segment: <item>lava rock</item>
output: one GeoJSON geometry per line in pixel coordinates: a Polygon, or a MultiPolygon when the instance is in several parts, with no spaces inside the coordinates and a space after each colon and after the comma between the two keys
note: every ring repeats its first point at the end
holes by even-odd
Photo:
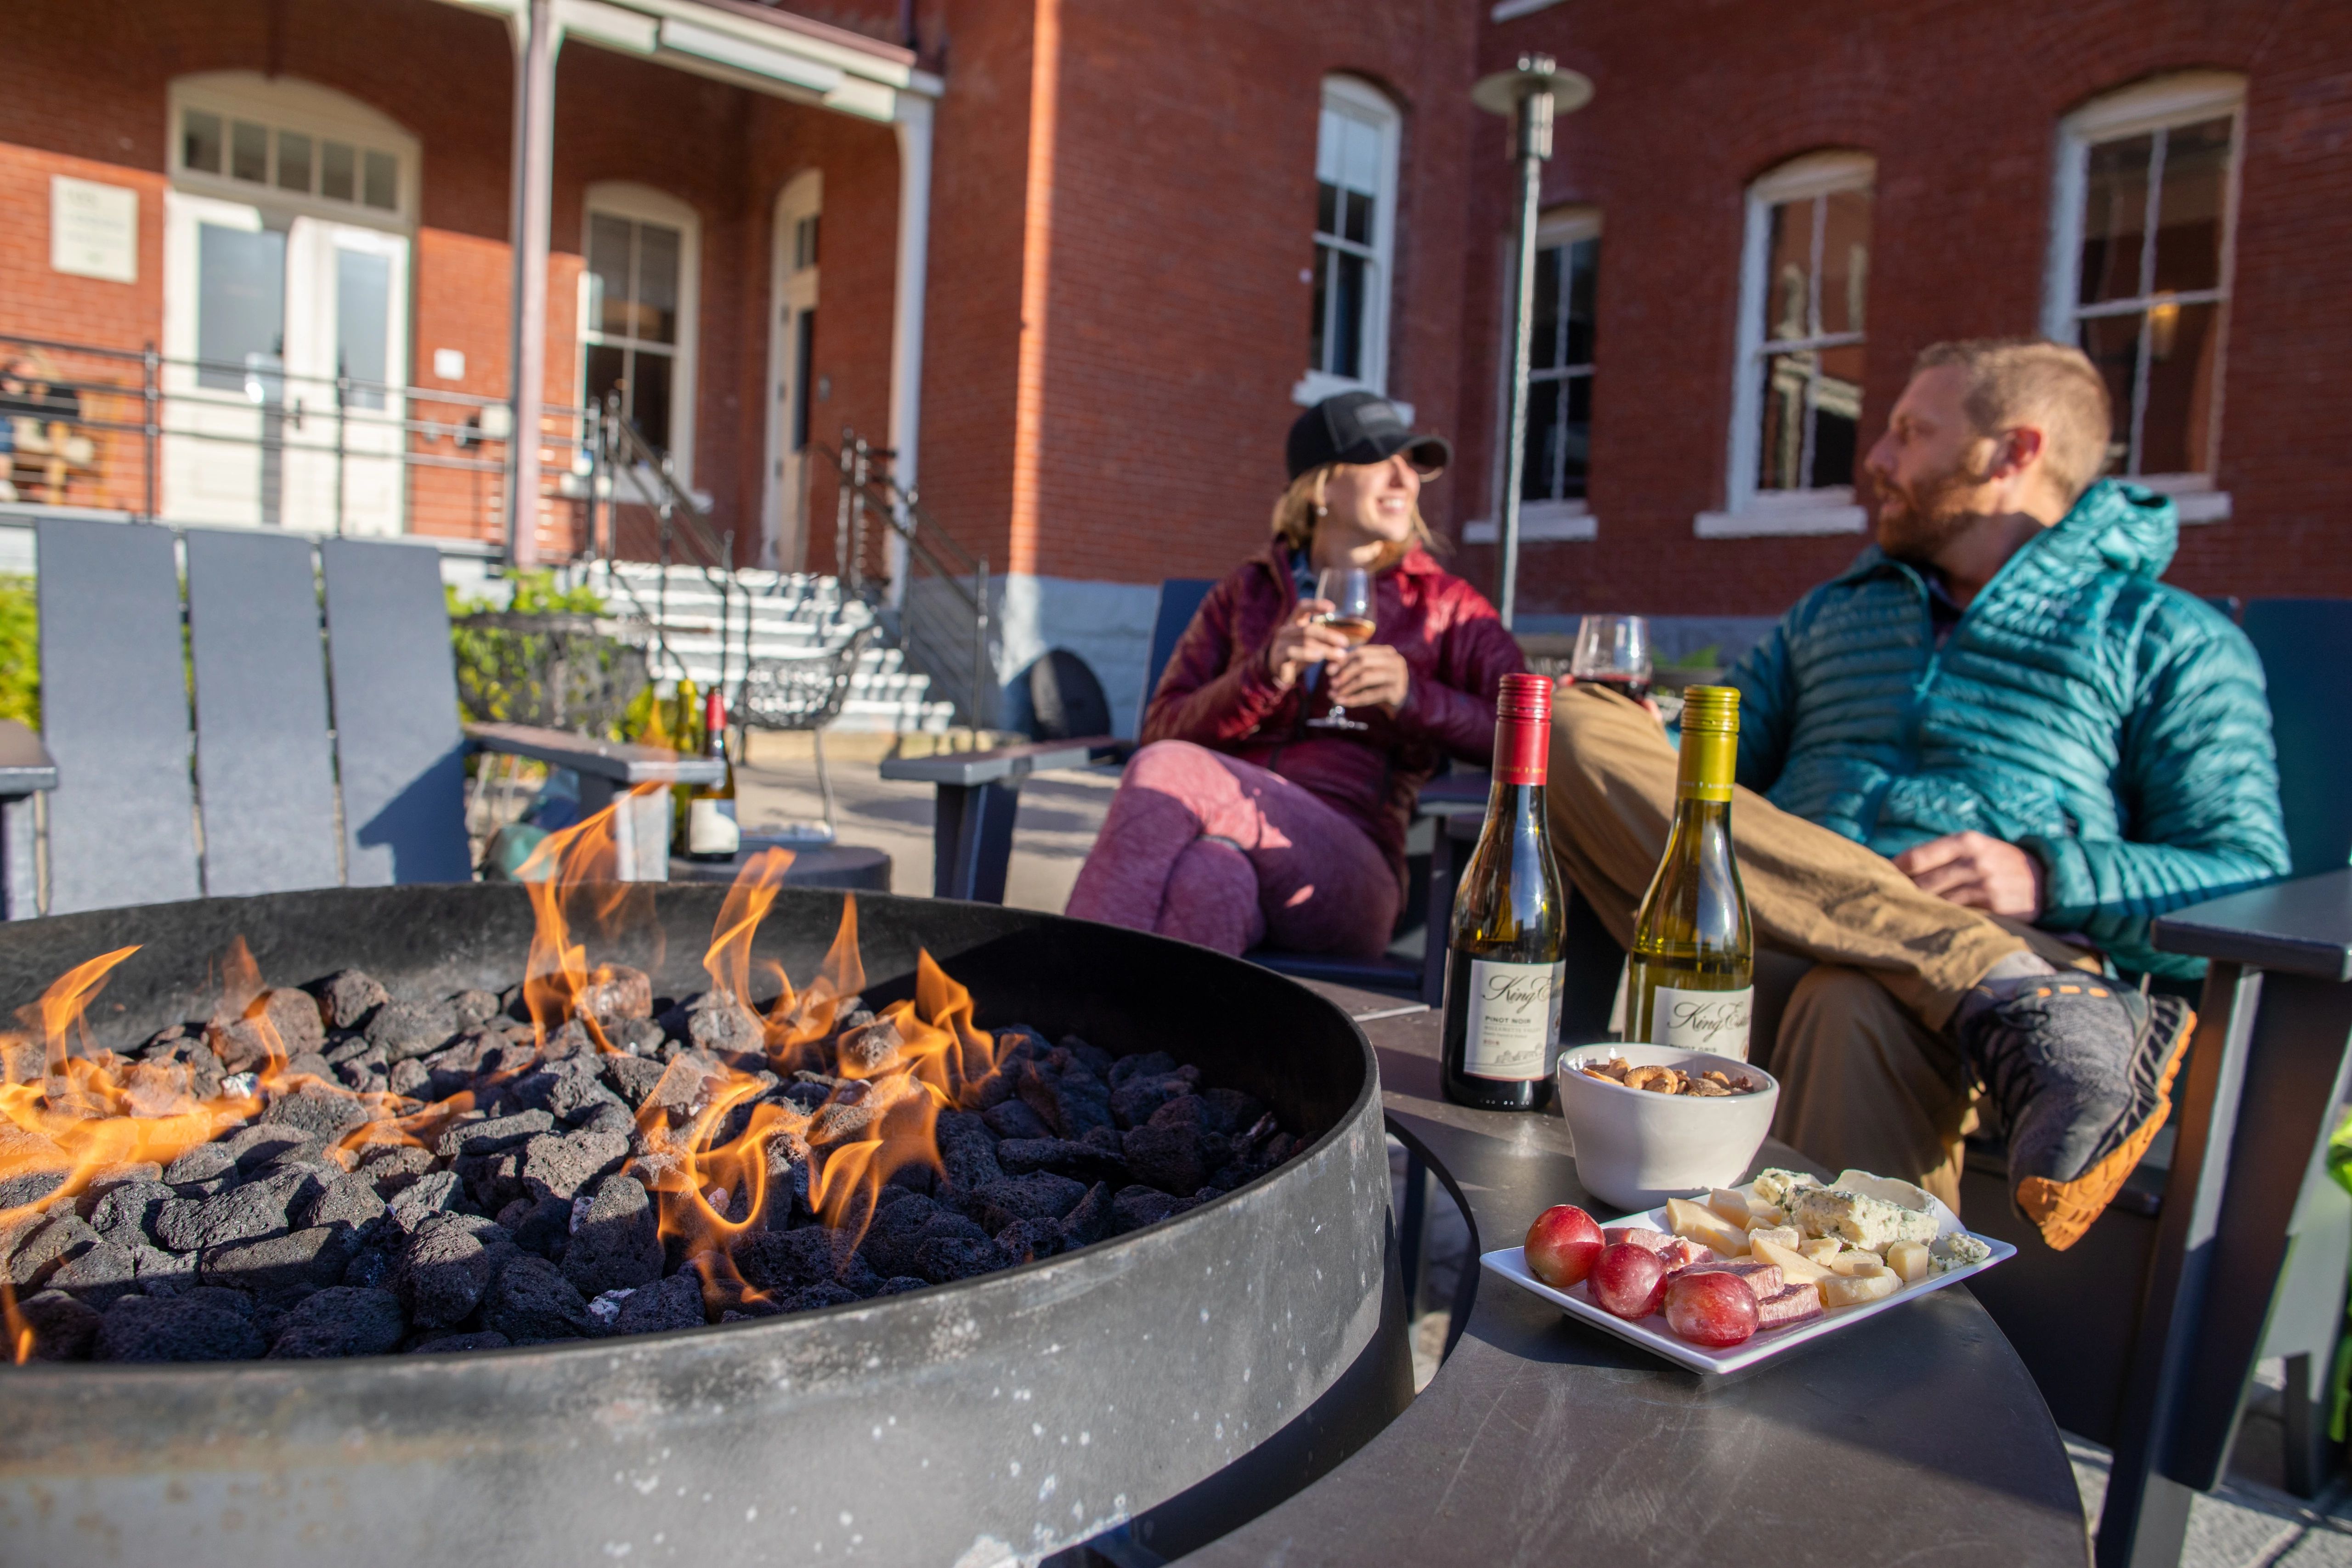
{"type": "Polygon", "coordinates": [[[487,1022],[498,1016],[502,1011],[499,996],[488,991],[477,988],[462,991],[448,998],[447,1005],[460,1021],[461,1026],[487,1022]]]}
{"type": "Polygon", "coordinates": [[[1178,1065],[1174,1058],[1164,1050],[1144,1053],[1131,1053],[1116,1059],[1103,1076],[1114,1091],[1138,1077],[1159,1077],[1177,1072],[1178,1065]]]}
{"type": "MultiPolygon", "coordinates": [[[[279,1095],[263,1114],[263,1124],[291,1127],[313,1138],[331,1140],[351,1128],[370,1121],[368,1108],[352,1095],[319,1084],[305,1084],[288,1093],[279,1095]]],[[[321,1060],[320,1066],[322,1076],[333,1069],[321,1060]]]]}
{"type": "Polygon", "coordinates": [[[564,1275],[584,1297],[612,1289],[645,1285],[661,1276],[664,1255],[656,1211],[644,1186],[630,1175],[606,1177],[590,1193],[575,1198],[571,1224],[572,1235],[562,1263],[564,1275]]]}
{"type": "Polygon", "coordinates": [[[263,1336],[249,1316],[212,1300],[193,1295],[164,1299],[132,1294],[117,1300],[104,1313],[92,1348],[95,1360],[134,1363],[243,1360],[261,1358],[268,1347],[263,1336]]]}
{"type": "Polygon", "coordinates": [[[675,1274],[643,1288],[607,1292],[588,1303],[587,1310],[599,1332],[617,1335],[658,1332],[704,1326],[707,1320],[699,1281],[692,1272],[675,1274]]]}
{"type": "Polygon", "coordinates": [[[1243,1091],[1228,1088],[1213,1087],[1198,1092],[1204,1107],[1206,1122],[1213,1130],[1233,1138],[1244,1134],[1268,1113],[1264,1102],[1243,1091]]]}
{"type": "Polygon", "coordinates": [[[1108,1183],[1097,1182],[1061,1222],[1062,1243],[1066,1249],[1090,1245],[1111,1234],[1115,1219],[1115,1199],[1108,1183]]]}
{"type": "MultiPolygon", "coordinates": [[[[1122,1131],[1145,1124],[1166,1102],[1196,1093],[1200,1075],[1197,1068],[1188,1065],[1163,1072],[1133,1072],[1112,1087],[1110,1104],[1115,1125],[1122,1131]]],[[[1123,1058],[1120,1066],[1135,1061],[1169,1060],[1163,1051],[1148,1057],[1123,1058]]]]}
{"type": "Polygon", "coordinates": [[[583,1337],[595,1326],[587,1312],[585,1300],[552,1261],[524,1251],[509,1259],[499,1271],[481,1302],[481,1320],[486,1329],[505,1334],[510,1342],[520,1344],[583,1337]]]}
{"type": "Polygon", "coordinates": [[[1042,1219],[1057,1221],[1073,1210],[1087,1193],[1086,1184],[1040,1170],[1023,1176],[1006,1178],[980,1188],[975,1195],[982,1223],[994,1233],[1020,1219],[1042,1219]]]}
{"type": "Polygon", "coordinates": [[[177,1198],[173,1189],[159,1181],[133,1181],[111,1187],[95,1201],[89,1218],[94,1231],[106,1240],[126,1246],[152,1244],[156,1239],[153,1225],[160,1206],[177,1198]]]}
{"type": "Polygon", "coordinates": [[[1014,1222],[1000,1231],[993,1239],[1013,1265],[1055,1256],[1063,1249],[1062,1222],[1045,1219],[1026,1219],[1014,1222]]]}
{"type": "Polygon", "coordinates": [[[1180,1211],[1182,1202],[1166,1192],[1137,1184],[1119,1190],[1113,1199],[1113,1234],[1125,1234],[1156,1223],[1180,1211]]]}
{"type": "Polygon", "coordinates": [[[405,1098],[415,1099],[429,1093],[432,1075],[420,1060],[409,1059],[389,1065],[385,1084],[390,1092],[405,1098]]]}
{"type": "Polygon", "coordinates": [[[875,1294],[878,1297],[892,1296],[927,1288],[929,1281],[919,1277],[901,1275],[887,1279],[875,1294]]]}
{"type": "Polygon", "coordinates": [[[284,1233],[292,1227],[289,1210],[298,1204],[314,1201],[325,1184],[309,1169],[297,1169],[263,1175],[203,1201],[191,1214],[177,1201],[159,1205],[156,1215],[156,1239],[170,1251],[184,1252],[284,1233]]]}
{"type": "Polygon", "coordinates": [[[58,1269],[104,1243],[96,1232],[77,1215],[67,1209],[43,1217],[30,1216],[32,1223],[15,1229],[15,1242],[5,1249],[5,1279],[19,1294],[39,1289],[58,1269]]]}
{"type": "Polygon", "coordinates": [[[223,1142],[221,1146],[229,1152],[240,1176],[247,1176],[287,1155],[299,1156],[320,1148],[321,1141],[299,1128],[279,1124],[258,1123],[240,1130],[223,1142]]]}
{"type": "Polygon", "coordinates": [[[440,1137],[436,1152],[445,1157],[489,1155],[523,1143],[535,1135],[551,1131],[555,1123],[552,1115],[543,1110],[528,1110],[510,1115],[454,1124],[440,1137]]]}
{"type": "Polygon", "coordinates": [[[1191,1193],[1202,1186],[1225,1162],[1230,1149],[1227,1138],[1207,1126],[1208,1109],[1198,1096],[1187,1096],[1164,1104],[1146,1125],[1128,1131],[1123,1144],[1129,1168],[1138,1182],[1172,1193],[1191,1193]]]}
{"type": "Polygon", "coordinates": [[[644,971],[622,965],[605,964],[598,966],[572,1000],[575,1012],[591,1019],[609,1037],[625,1022],[651,1018],[653,997],[650,978],[644,971]]]}
{"type": "Polygon", "coordinates": [[[732,1253],[736,1266],[745,1281],[762,1291],[786,1292],[822,1281],[839,1281],[856,1296],[868,1293],[881,1279],[860,1254],[845,1249],[845,1238],[820,1226],[790,1231],[751,1232],[740,1238],[732,1253]]]}
{"type": "Polygon", "coordinates": [[[137,1277],[138,1255],[131,1247],[102,1241],[79,1253],[49,1273],[47,1283],[51,1289],[68,1291],[101,1311],[122,1296],[142,1290],[137,1277]]]}
{"type": "Polygon", "coordinates": [[[364,1174],[346,1173],[332,1178],[308,1202],[289,1207],[289,1219],[305,1227],[341,1224],[359,1233],[383,1218],[387,1206],[372,1182],[364,1174]]]}
{"type": "Polygon", "coordinates": [[[887,1019],[879,1019],[840,1035],[836,1042],[837,1058],[844,1072],[868,1079],[877,1075],[896,1061],[904,1042],[894,1022],[887,1019]]]}
{"type": "Polygon", "coordinates": [[[653,1057],[665,1040],[660,1026],[650,1018],[625,1018],[607,1030],[607,1040],[617,1051],[638,1057],[653,1057]]]}
{"type": "Polygon", "coordinates": [[[1083,1180],[1116,1179],[1124,1184],[1129,1173],[1123,1152],[1118,1148],[1107,1149],[1096,1143],[1051,1139],[1006,1140],[998,1145],[995,1152],[1001,1166],[1011,1177],[1047,1170],[1083,1180]]]}
{"type": "Polygon", "coordinates": [[[415,1143],[372,1143],[362,1148],[357,1173],[372,1182],[380,1195],[389,1200],[407,1185],[433,1170],[437,1159],[431,1151],[415,1143]]]}
{"type": "Polygon", "coordinates": [[[924,1226],[939,1212],[930,1198],[919,1194],[908,1194],[887,1203],[873,1215],[859,1248],[877,1273],[886,1276],[902,1276],[913,1272],[916,1249],[920,1244],[924,1226]]]}
{"type": "Polygon", "coordinates": [[[454,1171],[437,1171],[417,1177],[397,1190],[388,1201],[387,1210],[390,1219],[404,1231],[415,1232],[430,1215],[456,1211],[462,1194],[462,1183],[454,1171]]]}
{"type": "Polygon", "coordinates": [[[389,1063],[426,1057],[442,1049],[464,1027],[455,1010],[445,1003],[387,1002],[378,1006],[363,1028],[369,1042],[382,1048],[389,1063]]]}
{"type": "Polygon", "coordinates": [[[558,1135],[544,1133],[531,1137],[522,1147],[519,1176],[527,1195],[537,1199],[574,1197],[585,1184],[616,1168],[629,1154],[629,1139],[624,1134],[580,1131],[558,1135]]]}
{"type": "Polygon", "coordinates": [[[713,990],[696,999],[687,1009],[687,1037],[697,1048],[725,1058],[764,1055],[765,1026],[760,1016],[729,991],[713,990]]]}
{"type": "Polygon", "coordinates": [[[995,1155],[995,1142],[981,1116],[961,1111],[941,1111],[937,1117],[934,1130],[944,1177],[950,1188],[968,1193],[1004,1177],[995,1155]]]}
{"type": "Polygon", "coordinates": [[[599,1065],[604,1082],[633,1110],[641,1108],[661,1083],[667,1070],[666,1065],[658,1060],[644,1057],[614,1054],[603,1058],[599,1065]]]}
{"type": "Polygon", "coordinates": [[[604,1101],[589,1105],[583,1111],[576,1113],[571,1124],[575,1131],[618,1134],[625,1140],[635,1129],[635,1119],[626,1106],[617,1099],[607,1097],[604,1101]]]}
{"type": "Polygon", "coordinates": [[[50,1289],[28,1296],[16,1302],[18,1315],[33,1332],[32,1359],[46,1362],[84,1361],[89,1359],[102,1320],[100,1310],[64,1291],[50,1289]]]}
{"type": "MultiPolygon", "coordinates": [[[[0,1117],[0,1213],[43,1201],[63,1185],[75,1163],[64,1149],[50,1139],[20,1127],[5,1117],[0,1117]]],[[[32,1076],[37,1078],[40,1070],[37,1064],[32,1076]]]]}
{"type": "Polygon", "coordinates": [[[1032,1141],[1053,1139],[1055,1134],[1048,1122],[1024,1101],[1012,1098],[982,1112],[982,1119],[986,1128],[999,1139],[1006,1141],[1032,1141]]]}
{"type": "Polygon", "coordinates": [[[413,1322],[420,1328],[448,1327],[462,1321],[476,1310],[497,1268],[488,1247],[462,1215],[429,1215],[410,1238],[390,1273],[389,1285],[406,1308],[413,1322]]]}
{"type": "Polygon", "coordinates": [[[284,1304],[340,1281],[360,1244],[348,1226],[317,1226],[282,1235],[208,1247],[200,1255],[199,1268],[202,1282],[247,1290],[262,1300],[284,1304]]]}
{"type": "Polygon", "coordinates": [[[517,1246],[551,1260],[560,1262],[569,1243],[572,1197],[551,1195],[535,1201],[528,1196],[515,1200],[497,1215],[499,1223],[513,1234],[517,1246]]]}
{"type": "Polygon", "coordinates": [[[195,1255],[176,1253],[152,1247],[133,1247],[132,1251],[136,1277],[142,1293],[157,1297],[181,1295],[198,1288],[195,1255]]]}
{"type": "Polygon", "coordinates": [[[1012,1261],[993,1239],[984,1236],[975,1239],[959,1237],[933,1237],[923,1241],[917,1252],[917,1268],[921,1277],[934,1284],[942,1284],[991,1272],[1009,1266],[1012,1261]]]}
{"type": "Polygon", "coordinates": [[[1054,1089],[1059,1127],[1065,1138],[1080,1139],[1091,1129],[1114,1127],[1108,1088],[1090,1071],[1076,1065],[1063,1073],[1054,1089]]]}
{"type": "Polygon", "coordinates": [[[303,1359],[388,1353],[395,1349],[408,1331],[398,1298],[388,1290],[337,1285],[320,1289],[293,1307],[279,1326],[267,1354],[273,1359],[303,1359]]]}
{"type": "MultiPolygon", "coordinates": [[[[842,1284],[824,1279],[804,1287],[786,1298],[784,1304],[787,1311],[796,1312],[816,1310],[830,1307],[855,1303],[865,1298],[842,1284]]],[[[880,1282],[877,1279],[875,1288],[878,1290],[880,1282]]]]}
{"type": "Polygon", "coordinates": [[[247,1006],[241,1017],[215,1017],[206,1028],[206,1045],[226,1069],[233,1073],[258,1068],[273,1056],[285,1060],[319,1050],[326,1037],[317,1002],[307,993],[287,987],[266,991],[247,1006]]]}
{"type": "MultiPolygon", "coordinates": [[[[312,1051],[295,1056],[288,1061],[282,1070],[286,1079],[297,1082],[299,1088],[321,1088],[332,1092],[330,1081],[335,1078],[334,1065],[328,1062],[321,1052],[312,1051]],[[302,1084],[299,1081],[305,1079],[320,1080],[317,1084],[302,1084]]],[[[363,1110],[361,1120],[366,1120],[363,1110]]]]}
{"type": "Polygon", "coordinates": [[[520,1079],[509,1087],[509,1095],[520,1107],[545,1110],[559,1121],[571,1122],[599,1105],[610,1105],[626,1111],[620,1100],[597,1076],[597,1063],[593,1057],[578,1057],[549,1064],[520,1079]]]}
{"type": "Polygon", "coordinates": [[[504,1334],[494,1331],[474,1331],[445,1335],[425,1339],[410,1347],[409,1353],[456,1353],[508,1347],[511,1343],[504,1334]]]}
{"type": "Polygon", "coordinates": [[[359,970],[342,970],[314,983],[307,988],[316,999],[318,1009],[330,1028],[354,1031],[363,1029],[374,1011],[389,1000],[389,994],[373,977],[359,970]]]}
{"type": "Polygon", "coordinates": [[[224,1142],[199,1144],[188,1150],[168,1165],[163,1173],[163,1181],[187,1194],[185,1190],[191,1185],[215,1182],[225,1177],[234,1180],[237,1158],[224,1142]]]}

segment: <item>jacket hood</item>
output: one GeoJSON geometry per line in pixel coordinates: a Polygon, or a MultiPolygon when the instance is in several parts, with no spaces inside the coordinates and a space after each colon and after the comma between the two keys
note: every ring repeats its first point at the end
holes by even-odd
{"type": "MultiPolygon", "coordinates": [[[[2102,566],[2153,580],[2159,578],[2172,559],[2178,545],[2178,513],[2172,500],[2133,484],[2101,479],[2085,490],[2063,518],[2035,542],[2043,552],[2075,556],[2095,556],[2102,566]]],[[[1840,580],[1855,580],[1899,564],[1874,544],[1866,547],[1840,580]]]]}
{"type": "MultiPolygon", "coordinates": [[[[1409,548],[1405,555],[1387,571],[1414,575],[1445,575],[1444,569],[1423,546],[1416,542],[1409,548]]],[[[1271,541],[1255,559],[1265,565],[1279,583],[1288,584],[1291,576],[1291,549],[1277,539],[1271,541]]]]}

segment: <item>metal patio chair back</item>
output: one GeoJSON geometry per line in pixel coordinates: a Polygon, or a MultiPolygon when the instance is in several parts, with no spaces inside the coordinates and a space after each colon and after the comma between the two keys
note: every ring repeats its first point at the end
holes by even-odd
{"type": "Polygon", "coordinates": [[[738,720],[748,750],[748,732],[752,728],[788,732],[805,731],[811,738],[823,811],[823,842],[835,839],[836,809],[823,748],[822,731],[839,717],[862,656],[879,633],[872,625],[860,628],[838,647],[801,655],[751,660],[740,689],[738,720]]]}

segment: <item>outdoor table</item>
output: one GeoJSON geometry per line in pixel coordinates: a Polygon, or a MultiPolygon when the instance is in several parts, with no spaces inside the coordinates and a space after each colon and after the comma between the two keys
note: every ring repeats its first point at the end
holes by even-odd
{"type": "MultiPolygon", "coordinates": [[[[1678,1369],[1488,1275],[1465,1285],[1473,1300],[1451,1352],[1425,1391],[1370,1443],[1299,1494],[1181,1560],[1192,1565],[1580,1562],[1759,1565],[1933,1562],[2082,1568],[2088,1553],[2084,1517],[2069,1460],[2042,1399],[2017,1355],[1965,1285],[1953,1285],[1740,1374],[1713,1379],[1678,1369]]],[[[1516,1244],[1544,1207],[1568,1201],[1615,1217],[1580,1188],[1560,1116],[1479,1111],[1444,1101],[1438,1086],[1439,1013],[1370,993],[1318,984],[1315,988],[1356,1016],[1377,1049],[1389,1125],[1465,1208],[1475,1253],[1516,1244]]],[[[1768,1142],[1757,1164],[1809,1165],[1791,1150],[1768,1142]]]]}
{"type": "Polygon", "coordinates": [[[39,737],[20,721],[0,721],[0,920],[28,918],[35,912],[31,821],[27,805],[30,795],[57,787],[57,766],[39,737]]]}

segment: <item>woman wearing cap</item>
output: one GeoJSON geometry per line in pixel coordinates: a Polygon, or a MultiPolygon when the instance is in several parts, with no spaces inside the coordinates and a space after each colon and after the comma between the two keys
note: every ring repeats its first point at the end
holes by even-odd
{"type": "Polygon", "coordinates": [[[1236,953],[1262,944],[1370,958],[1387,946],[1402,895],[1405,827],[1419,788],[1447,755],[1484,767],[1491,756],[1497,682],[1526,667],[1519,649],[1483,595],[1437,564],[1416,501],[1423,482],[1444,469],[1451,450],[1443,438],[1411,432],[1392,405],[1367,393],[1328,398],[1297,419],[1288,437],[1289,485],[1274,509],[1272,542],[1213,588],[1177,645],[1145,713],[1140,739],[1066,907],[1070,915],[1160,932],[1236,953]],[[1319,570],[1351,564],[1374,572],[1375,634],[1359,647],[1316,620],[1333,607],[1314,596],[1319,570]],[[1337,730],[1307,724],[1336,700],[1364,727],[1337,730]]]}

